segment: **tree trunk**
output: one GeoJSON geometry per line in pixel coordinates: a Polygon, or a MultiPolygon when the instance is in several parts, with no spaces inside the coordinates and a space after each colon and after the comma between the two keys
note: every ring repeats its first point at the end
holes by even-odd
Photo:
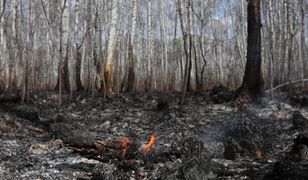
{"type": "Polygon", "coordinates": [[[25,59],[25,64],[23,68],[24,68],[23,79],[22,98],[21,102],[24,103],[24,102],[29,100],[29,78],[29,64],[31,59],[34,59],[32,58],[33,54],[34,36],[33,27],[34,19],[32,5],[32,0],[30,0],[29,3],[29,9],[28,28],[28,36],[29,42],[27,42],[27,55],[28,55],[25,59]]]}
{"type": "MultiPolygon", "coordinates": [[[[269,48],[270,58],[269,62],[270,76],[269,74],[270,82],[270,87],[272,90],[273,86],[273,82],[275,78],[274,63],[275,61],[274,52],[275,54],[274,49],[275,34],[274,27],[273,10],[273,5],[272,1],[274,0],[269,0],[268,3],[268,22],[270,27],[269,30],[269,37],[270,35],[269,42],[270,47],[269,48]]],[[[273,91],[271,91],[271,97],[274,98],[273,91]]]]}
{"type": "Polygon", "coordinates": [[[105,86],[104,82],[103,73],[103,61],[100,55],[101,53],[100,49],[99,49],[101,41],[101,32],[100,20],[99,19],[98,10],[96,7],[95,13],[94,24],[95,34],[93,51],[94,65],[96,69],[95,77],[95,81],[92,88],[92,95],[94,96],[95,89],[98,91],[104,91],[105,86]]]}
{"type": "Polygon", "coordinates": [[[152,7],[152,0],[146,0],[148,1],[147,6],[147,42],[147,54],[148,52],[147,58],[147,62],[146,66],[147,66],[146,85],[146,90],[152,89],[153,88],[152,86],[153,80],[155,84],[155,77],[152,77],[156,74],[154,72],[155,67],[154,60],[154,52],[153,54],[154,38],[153,22],[152,7]],[[152,66],[153,64],[153,68],[152,66]]]}
{"type": "Polygon", "coordinates": [[[6,40],[4,34],[5,22],[3,18],[3,14],[5,10],[5,3],[1,3],[0,6],[0,93],[2,93],[5,91],[6,87],[6,82],[5,77],[6,67],[5,67],[7,62],[6,55],[6,40]]]}
{"type": "MultiPolygon", "coordinates": [[[[21,5],[22,4],[17,1],[13,1],[14,9],[14,22],[15,40],[15,46],[18,50],[17,52],[18,60],[16,64],[15,62],[15,70],[18,66],[16,65],[21,64],[23,64],[24,55],[24,43],[22,35],[23,26],[20,26],[20,24],[21,14],[19,14],[19,10],[23,7],[20,7],[21,5]]],[[[25,88],[26,90],[25,84],[26,78],[23,78],[22,87],[22,93],[21,102],[23,103],[25,100],[25,88]]],[[[16,73],[16,71],[13,72],[16,73]]],[[[25,77],[25,75],[22,76],[25,77]]]]}
{"type": "Polygon", "coordinates": [[[166,40],[167,38],[165,34],[166,34],[166,29],[165,20],[166,14],[165,16],[164,8],[162,0],[159,0],[158,2],[159,16],[160,32],[161,50],[161,71],[160,80],[161,90],[166,90],[168,75],[167,77],[168,69],[168,59],[167,44],[166,40]]]}
{"type": "MultiPolygon", "coordinates": [[[[305,69],[306,65],[305,56],[305,23],[305,2],[304,0],[300,0],[300,9],[301,29],[300,34],[299,51],[299,57],[302,67],[301,79],[305,79],[305,74],[306,70],[305,69]]],[[[306,84],[302,83],[302,89],[305,90],[305,85],[306,84]]]]}
{"type": "Polygon", "coordinates": [[[58,77],[56,89],[60,91],[65,91],[69,92],[70,90],[69,72],[68,65],[68,57],[69,43],[68,45],[69,39],[69,16],[68,1],[66,0],[62,0],[61,12],[61,16],[60,35],[60,59],[59,64],[58,77]]]}
{"type": "Polygon", "coordinates": [[[260,0],[249,0],[248,5],[248,30],[247,53],[247,59],[243,81],[242,86],[240,89],[240,92],[248,93],[248,94],[252,100],[255,100],[262,95],[262,87],[261,62],[261,27],[260,4],[260,0]]]}
{"type": "Polygon", "coordinates": [[[135,42],[135,35],[137,19],[137,0],[132,0],[132,15],[131,30],[129,39],[128,50],[128,68],[127,91],[133,91],[134,87],[135,78],[134,61],[134,50],[133,45],[135,42]]]}
{"type": "Polygon", "coordinates": [[[186,92],[190,83],[190,79],[191,65],[191,53],[192,45],[191,47],[192,41],[190,29],[190,3],[188,3],[186,4],[187,12],[187,20],[186,25],[185,27],[182,7],[180,0],[178,0],[177,8],[179,15],[180,22],[182,31],[183,40],[183,44],[185,55],[185,61],[186,61],[185,65],[185,69],[182,87],[182,96],[180,102],[181,107],[184,104],[185,100],[186,92]]]}
{"type": "Polygon", "coordinates": [[[76,81],[77,91],[81,91],[85,89],[84,88],[82,84],[81,77],[81,71],[82,55],[80,49],[80,43],[78,39],[78,34],[79,28],[78,30],[79,20],[79,0],[76,0],[75,5],[75,39],[76,57],[76,77],[75,75],[76,81]]]}
{"type": "Polygon", "coordinates": [[[107,61],[104,69],[104,73],[106,88],[106,92],[108,97],[110,97],[114,94],[113,91],[113,76],[112,78],[113,72],[113,66],[114,58],[116,43],[117,26],[118,20],[118,0],[112,0],[111,18],[111,22],[109,32],[108,42],[107,53],[107,61]]]}
{"type": "Polygon", "coordinates": [[[68,4],[67,0],[62,0],[61,4],[60,29],[60,42],[59,57],[60,57],[58,69],[58,77],[57,82],[56,89],[59,90],[59,101],[58,106],[61,106],[62,102],[62,90],[64,90],[68,92],[70,91],[69,77],[68,70],[68,47],[69,19],[68,4]]]}

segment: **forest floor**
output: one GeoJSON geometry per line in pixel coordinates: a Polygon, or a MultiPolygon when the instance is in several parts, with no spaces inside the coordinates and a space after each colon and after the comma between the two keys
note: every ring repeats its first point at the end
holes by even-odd
{"type": "Polygon", "coordinates": [[[308,152],[307,148],[308,114],[308,109],[304,107],[292,106],[285,101],[270,100],[264,97],[259,105],[238,105],[233,102],[215,104],[209,93],[188,94],[185,105],[180,109],[178,105],[180,94],[132,94],[124,93],[108,101],[103,101],[101,97],[97,97],[94,101],[90,98],[82,95],[74,97],[74,101],[65,103],[61,108],[57,108],[57,102],[52,95],[38,96],[31,104],[23,105],[16,103],[2,103],[0,110],[0,179],[151,179],[276,179],[303,179],[308,178],[308,152]],[[154,131],[155,141],[151,147],[147,146],[154,131]]]}

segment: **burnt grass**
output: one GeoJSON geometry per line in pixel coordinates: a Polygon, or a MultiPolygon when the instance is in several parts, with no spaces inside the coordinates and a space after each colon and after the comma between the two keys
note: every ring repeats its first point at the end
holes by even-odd
{"type": "Polygon", "coordinates": [[[111,100],[104,100],[99,95],[93,99],[83,94],[77,95],[72,98],[67,97],[61,108],[57,108],[57,95],[47,94],[33,97],[32,102],[26,105],[21,105],[17,103],[1,103],[0,116],[0,179],[150,179],[304,179],[308,178],[307,130],[308,126],[308,108],[291,105],[286,101],[270,100],[264,97],[259,104],[238,105],[234,102],[225,102],[209,93],[188,94],[185,105],[181,109],[178,105],[180,94],[157,94],[153,93],[135,94],[124,93],[115,97],[111,100]],[[113,146],[120,146],[122,138],[128,138],[132,143],[123,157],[121,149],[114,148],[99,150],[94,142],[112,142],[113,146]],[[155,142],[149,154],[144,154],[145,145],[149,142],[152,132],[156,132],[155,142]]]}

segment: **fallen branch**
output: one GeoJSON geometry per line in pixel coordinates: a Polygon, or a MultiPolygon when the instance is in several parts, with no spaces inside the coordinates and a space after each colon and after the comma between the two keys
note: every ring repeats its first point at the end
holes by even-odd
{"type": "Polygon", "coordinates": [[[289,85],[291,82],[291,84],[304,82],[308,82],[308,79],[299,79],[301,80],[297,80],[285,83],[277,86],[271,89],[265,91],[265,92],[269,92],[274,91],[282,87],[289,85]]]}

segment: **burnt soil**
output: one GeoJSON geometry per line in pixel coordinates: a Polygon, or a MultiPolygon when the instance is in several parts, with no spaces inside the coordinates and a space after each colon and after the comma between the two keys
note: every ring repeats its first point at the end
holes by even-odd
{"type": "Polygon", "coordinates": [[[34,97],[33,102],[23,106],[18,103],[2,103],[0,110],[0,179],[150,179],[308,179],[308,152],[307,148],[308,112],[307,108],[294,105],[289,105],[287,101],[270,100],[266,98],[262,99],[260,104],[239,105],[234,102],[218,102],[207,93],[189,94],[184,105],[181,109],[178,105],[180,95],[174,94],[130,94],[126,93],[117,96],[110,100],[104,100],[100,97],[91,98],[87,96],[80,95],[68,100],[61,108],[57,108],[57,99],[51,94],[34,97]],[[97,147],[93,146],[96,141],[111,142],[115,144],[124,138],[128,138],[135,143],[122,158],[121,150],[113,149],[103,150],[101,154],[90,153],[97,147]],[[155,142],[149,154],[144,154],[145,145],[149,142],[152,132],[156,134],[155,142]]]}

